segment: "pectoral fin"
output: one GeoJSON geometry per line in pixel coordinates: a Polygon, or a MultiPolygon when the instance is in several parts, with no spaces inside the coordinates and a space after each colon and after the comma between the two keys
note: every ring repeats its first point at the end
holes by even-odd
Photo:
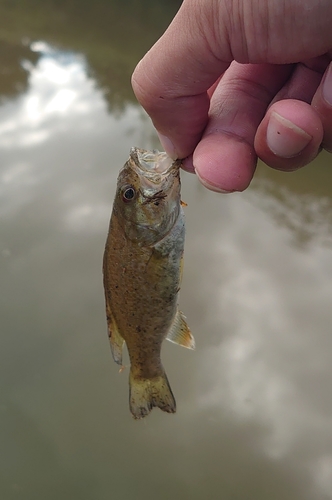
{"type": "Polygon", "coordinates": [[[123,345],[125,341],[119,332],[115,320],[107,303],[106,306],[107,322],[108,328],[108,332],[110,341],[111,349],[114,361],[122,366],[122,353],[123,345]]]}
{"type": "Polygon", "coordinates": [[[178,310],[175,317],[172,325],[168,333],[166,338],[170,341],[178,344],[184,347],[191,349],[195,349],[195,341],[188,326],[186,322],[185,317],[182,312],[178,310]]]}

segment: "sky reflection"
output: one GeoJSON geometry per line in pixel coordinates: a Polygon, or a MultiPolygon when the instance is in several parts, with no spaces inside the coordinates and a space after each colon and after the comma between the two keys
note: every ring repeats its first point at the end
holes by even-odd
{"type": "Polygon", "coordinates": [[[332,440],[331,429],[332,401],[330,391],[332,380],[330,357],[332,350],[331,332],[332,258],[330,245],[325,245],[330,238],[330,226],[326,221],[322,224],[321,212],[317,207],[330,205],[330,201],[311,196],[304,199],[289,192],[286,206],[276,198],[271,199],[257,186],[257,190],[251,190],[247,193],[217,200],[201,193],[189,202],[188,213],[190,220],[189,234],[196,227],[197,238],[187,245],[187,255],[195,248],[190,264],[204,270],[204,283],[190,283],[190,288],[201,294],[201,300],[206,302],[204,319],[197,328],[198,348],[204,350],[200,360],[198,407],[216,418],[218,414],[235,418],[240,427],[253,424],[261,426],[261,432],[256,444],[270,459],[294,461],[310,474],[312,490],[329,495],[332,490],[332,440]],[[280,212],[287,213],[290,219],[296,219],[296,209],[303,204],[311,215],[310,226],[306,224],[306,217],[298,217],[296,226],[277,223],[280,212]],[[209,226],[205,228],[204,221],[191,221],[193,215],[190,211],[195,203],[201,204],[200,210],[209,215],[209,226]],[[305,246],[293,245],[298,231],[307,231],[310,236],[305,246]],[[208,348],[201,330],[213,341],[208,348]],[[219,227],[218,231],[212,232],[210,227],[219,227]]]}
{"type": "MultiPolygon", "coordinates": [[[[332,294],[331,193],[322,195],[310,185],[311,193],[301,194],[290,187],[292,177],[282,176],[282,181],[268,180],[260,173],[248,192],[224,197],[208,192],[190,174],[182,173],[183,198],[186,202],[187,236],[181,305],[195,336],[198,348],[192,353],[169,344],[164,347],[163,360],[177,398],[178,412],[174,418],[156,411],[142,425],[130,419],[127,404],[127,372],[120,376],[111,358],[106,333],[101,276],[101,261],[118,171],[128,157],[130,146],[158,147],[156,136],[144,113],[136,105],[126,105],[121,113],[110,113],[105,97],[90,73],[83,54],[60,51],[39,40],[29,47],[40,56],[35,63],[22,62],[28,76],[28,91],[0,105],[0,145],[3,157],[0,172],[0,214],[1,220],[0,261],[5,292],[0,298],[0,306],[5,320],[1,351],[0,380],[6,381],[1,392],[0,411],[16,439],[3,436],[15,459],[6,463],[10,483],[27,498],[24,480],[16,477],[16,462],[20,465],[33,489],[40,479],[39,468],[22,460],[25,439],[16,434],[16,421],[24,428],[48,464],[42,476],[56,483],[54,466],[75,490],[71,477],[80,477],[89,487],[76,498],[106,498],[111,488],[117,498],[144,498],[152,470],[151,498],[175,498],[179,490],[190,499],[219,498],[222,483],[231,498],[266,500],[264,477],[275,494],[272,498],[295,500],[332,498],[332,443],[331,298],[332,294]],[[144,449],[147,463],[140,461],[144,449]],[[168,477],[175,479],[169,487],[168,477]]],[[[301,183],[302,173],[297,173],[297,183],[301,183]]]]}
{"type": "MultiPolygon", "coordinates": [[[[29,75],[27,92],[0,107],[0,146],[2,150],[3,166],[0,175],[0,193],[6,198],[0,209],[8,211],[12,207],[22,206],[29,197],[29,186],[31,186],[30,195],[35,196],[37,183],[42,189],[42,184],[51,179],[58,185],[62,184],[62,200],[68,207],[67,216],[71,228],[75,220],[89,215],[93,211],[100,214],[100,207],[94,203],[88,204],[88,195],[83,206],[77,207],[76,202],[80,203],[89,190],[86,181],[90,171],[91,181],[95,179],[95,169],[96,163],[103,161],[106,153],[113,158],[105,162],[105,168],[109,165],[112,169],[114,158],[120,157],[122,161],[124,156],[121,147],[124,136],[139,137],[140,133],[133,128],[133,123],[137,122],[142,114],[136,106],[128,105],[121,115],[115,117],[109,114],[107,105],[103,94],[92,77],[88,76],[88,69],[84,57],[80,54],[58,51],[43,42],[35,42],[30,45],[32,50],[38,52],[40,56],[35,66],[30,63],[23,63],[29,75]],[[58,164],[56,169],[52,167],[58,158],[58,164]],[[105,140],[108,135],[109,143],[105,140]]],[[[50,203],[56,186],[54,185],[50,197],[50,203]]]]}

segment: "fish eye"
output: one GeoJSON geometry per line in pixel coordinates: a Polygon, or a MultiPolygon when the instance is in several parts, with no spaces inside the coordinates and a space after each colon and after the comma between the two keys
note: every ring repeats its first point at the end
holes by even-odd
{"type": "Polygon", "coordinates": [[[122,191],[122,197],[124,202],[128,202],[132,200],[135,196],[136,193],[133,187],[131,186],[126,186],[122,191]]]}

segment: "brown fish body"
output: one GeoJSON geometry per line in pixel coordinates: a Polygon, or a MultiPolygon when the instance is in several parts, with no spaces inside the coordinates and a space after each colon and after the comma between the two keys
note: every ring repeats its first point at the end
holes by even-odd
{"type": "Polygon", "coordinates": [[[168,412],[175,412],[175,401],[160,359],[162,342],[166,337],[187,347],[193,348],[194,342],[183,316],[177,307],[181,276],[181,265],[184,243],[184,216],[180,201],[179,162],[164,161],[166,155],[133,149],[129,160],[119,174],[117,189],[104,256],[104,279],[107,319],[113,356],[117,363],[122,364],[122,348],[125,340],[127,346],[131,364],[130,379],[130,408],[134,418],[143,418],[155,405],[168,412]],[[144,168],[146,158],[149,160],[146,172],[144,168]]]}

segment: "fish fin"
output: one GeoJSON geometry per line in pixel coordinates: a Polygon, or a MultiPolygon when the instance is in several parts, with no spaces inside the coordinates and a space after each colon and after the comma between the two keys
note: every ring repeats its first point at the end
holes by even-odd
{"type": "Polygon", "coordinates": [[[153,407],[158,407],[163,411],[170,413],[175,413],[176,409],[176,402],[167,378],[166,374],[163,370],[160,375],[150,379],[134,377],[134,376],[131,370],[129,380],[130,389],[129,398],[130,410],[135,420],[136,419],[141,419],[149,414],[153,407]]]}
{"type": "Polygon", "coordinates": [[[125,342],[118,330],[116,323],[107,303],[106,306],[107,321],[108,329],[108,333],[110,341],[111,349],[113,358],[115,362],[122,366],[122,351],[124,342],[125,342]]]}
{"type": "Polygon", "coordinates": [[[179,288],[178,292],[179,291],[181,286],[183,275],[184,259],[182,254],[182,256],[180,262],[180,271],[179,275],[180,273],[179,282],[179,288]]]}
{"type": "Polygon", "coordinates": [[[177,312],[171,327],[168,333],[166,338],[170,341],[178,344],[184,347],[191,349],[195,349],[195,340],[186,322],[186,318],[180,310],[177,310],[177,312]]]}
{"type": "Polygon", "coordinates": [[[187,203],[182,200],[181,199],[180,204],[182,207],[186,207],[189,205],[187,203]]]}

